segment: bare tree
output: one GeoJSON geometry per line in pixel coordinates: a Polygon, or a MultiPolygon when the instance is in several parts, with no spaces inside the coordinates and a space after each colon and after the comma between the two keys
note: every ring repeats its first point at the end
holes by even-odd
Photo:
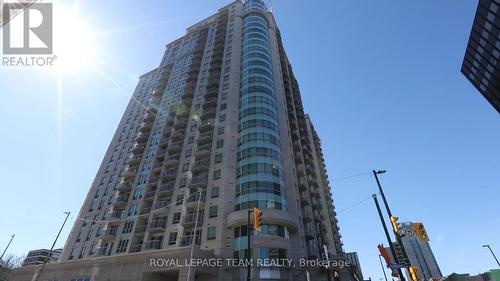
{"type": "Polygon", "coordinates": [[[7,255],[6,257],[1,260],[0,261],[0,281],[5,281],[9,280],[9,275],[12,270],[21,266],[23,261],[24,261],[24,257],[17,257],[13,255],[7,255]]]}

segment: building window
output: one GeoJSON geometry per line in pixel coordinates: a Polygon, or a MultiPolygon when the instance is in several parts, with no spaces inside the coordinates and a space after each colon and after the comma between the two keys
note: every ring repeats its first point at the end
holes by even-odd
{"type": "Polygon", "coordinates": [[[222,153],[218,153],[220,154],[216,154],[215,157],[215,163],[219,163],[222,162],[222,157],[223,159],[222,155],[223,157],[222,153]]]}
{"type": "Polygon", "coordinates": [[[133,221],[127,221],[124,225],[122,233],[130,233],[132,230],[134,223],[133,221]]]}
{"type": "Polygon", "coordinates": [[[215,240],[216,238],[216,228],[215,226],[211,226],[207,228],[207,240],[215,240]]]}
{"type": "Polygon", "coordinates": [[[224,134],[224,126],[219,126],[217,131],[218,133],[218,135],[220,135],[224,134]]]}
{"type": "Polygon", "coordinates": [[[214,186],[213,188],[212,186],[211,193],[211,198],[215,198],[219,197],[220,193],[220,187],[218,186],[214,186]]]}
{"type": "Polygon", "coordinates": [[[218,206],[210,206],[209,211],[209,218],[213,218],[218,216],[218,206]]]}
{"type": "Polygon", "coordinates": [[[184,194],[182,193],[183,194],[178,194],[176,200],[176,205],[182,205],[183,203],[184,198],[184,194]]]}
{"type": "Polygon", "coordinates": [[[129,239],[121,239],[119,242],[118,247],[116,253],[122,253],[126,251],[129,241],[129,239]]]}
{"type": "Polygon", "coordinates": [[[190,136],[188,139],[188,144],[192,144],[194,141],[194,136],[190,136]]]}
{"type": "Polygon", "coordinates": [[[221,114],[219,117],[219,122],[222,122],[226,120],[226,114],[221,114]]]}
{"type": "Polygon", "coordinates": [[[220,140],[217,140],[216,144],[216,148],[218,149],[223,147],[224,143],[224,140],[222,139],[218,139],[220,140]]]}
{"type": "Polygon", "coordinates": [[[128,216],[135,216],[137,213],[137,206],[138,205],[135,204],[131,205],[128,213],[128,216]]]}
{"type": "Polygon", "coordinates": [[[190,163],[184,163],[182,167],[182,172],[184,172],[188,171],[190,167],[190,163]]]}
{"type": "Polygon", "coordinates": [[[176,244],[177,238],[177,232],[173,232],[169,234],[169,238],[168,243],[170,245],[176,244]]]}
{"type": "Polygon", "coordinates": [[[190,148],[186,150],[185,153],[185,157],[191,157],[192,155],[192,149],[190,148]]]}
{"type": "Polygon", "coordinates": [[[217,171],[216,169],[213,173],[213,180],[216,180],[221,178],[221,171],[219,168],[217,171]]]}
{"type": "Polygon", "coordinates": [[[173,214],[173,217],[172,224],[176,224],[180,222],[181,213],[179,212],[177,212],[173,214]]]}
{"type": "Polygon", "coordinates": [[[187,177],[184,177],[180,179],[179,187],[185,187],[187,184],[187,177]]]}

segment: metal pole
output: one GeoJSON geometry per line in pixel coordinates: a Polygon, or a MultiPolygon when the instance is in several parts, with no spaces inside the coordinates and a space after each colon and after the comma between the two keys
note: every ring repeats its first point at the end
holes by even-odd
{"type": "Polygon", "coordinates": [[[0,261],[1,261],[6,252],[10,245],[12,241],[15,236],[15,235],[14,233],[11,237],[9,242],[5,249],[0,257],[0,261]]]}
{"type": "MultiPolygon", "coordinates": [[[[393,256],[393,258],[396,262],[397,258],[397,257],[395,249],[390,237],[386,224],[383,218],[382,212],[378,201],[377,198],[376,194],[373,194],[372,196],[376,205],[379,216],[390,248],[393,256]]],[[[403,275],[402,270],[398,268],[398,273],[401,281],[405,281],[405,279],[403,275]]]]}
{"type": "Polygon", "coordinates": [[[372,170],[372,172],[376,180],[378,186],[379,192],[382,197],[386,210],[390,218],[392,215],[392,213],[387,202],[385,195],[380,183],[377,172],[378,171],[372,170]]]}
{"type": "Polygon", "coordinates": [[[388,281],[385,269],[383,265],[382,259],[380,253],[379,255],[379,259],[381,267],[382,268],[385,280],[386,281],[388,281]]]}
{"type": "Polygon", "coordinates": [[[193,258],[194,250],[194,244],[196,240],[196,233],[198,221],[199,211],[202,194],[203,190],[201,189],[199,189],[199,196],[197,204],[197,209],[195,218],[195,222],[193,234],[193,238],[191,243],[190,256],[190,261],[188,269],[187,280],[188,281],[190,280],[191,270],[191,259],[193,258]]]}
{"type": "Polygon", "coordinates": [[[59,237],[70,214],[70,212],[64,212],[66,215],[65,219],[52,245],[50,251],[49,249],[49,254],[47,258],[45,259],[41,269],[40,268],[39,274],[35,277],[34,281],[38,281],[38,280],[43,272],[44,269],[46,264],[50,258],[51,258],[53,249],[59,237]]]}
{"type": "Polygon", "coordinates": [[[251,260],[251,240],[250,242],[251,236],[250,238],[251,228],[250,219],[252,210],[250,209],[248,209],[247,224],[247,238],[248,238],[247,243],[247,247],[248,255],[246,263],[247,261],[247,281],[250,281],[251,279],[251,267],[249,257],[251,260]]]}
{"type": "MultiPolygon", "coordinates": [[[[376,180],[378,188],[383,200],[389,219],[391,219],[392,215],[392,213],[389,206],[383,190],[379,180],[378,175],[379,173],[383,173],[387,172],[385,170],[379,171],[372,170],[372,172],[376,180]]],[[[402,252],[403,256],[408,260],[409,260],[401,238],[399,234],[393,229],[393,232],[402,252]]],[[[409,268],[407,268],[407,269],[409,273],[409,268]]],[[[394,259],[396,260],[396,256],[394,259]]]]}
{"type": "Polygon", "coordinates": [[[500,263],[493,251],[490,246],[491,245],[483,245],[483,247],[487,247],[493,256],[495,260],[499,267],[500,267],[500,263]]]}

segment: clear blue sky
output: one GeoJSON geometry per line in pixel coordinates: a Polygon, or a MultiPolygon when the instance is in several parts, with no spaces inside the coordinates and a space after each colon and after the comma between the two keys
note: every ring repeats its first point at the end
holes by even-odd
{"type": "MultiPolygon", "coordinates": [[[[494,268],[494,261],[481,244],[488,243],[500,254],[500,119],[498,113],[488,104],[459,72],[477,2],[448,0],[398,1],[325,0],[321,1],[274,0],[274,12],[282,32],[285,46],[300,84],[305,107],[321,136],[334,193],[345,250],[359,253],[365,276],[377,281],[382,277],[376,245],[385,240],[372,200],[357,204],[375,192],[375,183],[370,174],[336,182],[335,179],[376,169],[389,170],[381,179],[393,210],[403,220],[424,221],[430,236],[432,248],[444,274],[455,272],[476,273],[494,268]]],[[[65,74],[62,79],[62,107],[58,101],[56,72],[45,69],[12,70],[0,69],[1,95],[0,111],[2,191],[0,199],[0,250],[4,248],[11,233],[17,233],[9,253],[21,255],[34,248],[49,247],[64,217],[61,211],[72,210],[71,219],[57,245],[63,245],[140,74],[158,66],[166,43],[183,35],[186,27],[210,15],[229,1],[112,1],[81,1],[77,11],[82,17],[89,18],[90,30],[98,32],[95,44],[99,67],[105,74],[89,68],[65,74]]],[[[62,1],[68,6],[74,2],[62,1]]]]}

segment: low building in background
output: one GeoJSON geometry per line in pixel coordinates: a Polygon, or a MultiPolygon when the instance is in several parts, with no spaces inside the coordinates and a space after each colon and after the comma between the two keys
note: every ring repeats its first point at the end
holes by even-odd
{"type": "Polygon", "coordinates": [[[24,261],[22,265],[22,266],[39,265],[43,264],[46,259],[49,262],[54,262],[58,261],[60,257],[62,252],[62,248],[60,249],[56,249],[51,252],[47,249],[39,249],[30,251],[24,261]]]}
{"type": "Polygon", "coordinates": [[[359,280],[363,280],[363,277],[361,267],[358,256],[357,252],[350,252],[346,253],[346,257],[350,260],[352,265],[351,267],[356,275],[359,279],[359,280]]]}
{"type": "Polygon", "coordinates": [[[500,281],[500,269],[495,269],[487,272],[476,275],[471,276],[470,274],[460,274],[454,273],[444,278],[443,281],[500,281]]]}

